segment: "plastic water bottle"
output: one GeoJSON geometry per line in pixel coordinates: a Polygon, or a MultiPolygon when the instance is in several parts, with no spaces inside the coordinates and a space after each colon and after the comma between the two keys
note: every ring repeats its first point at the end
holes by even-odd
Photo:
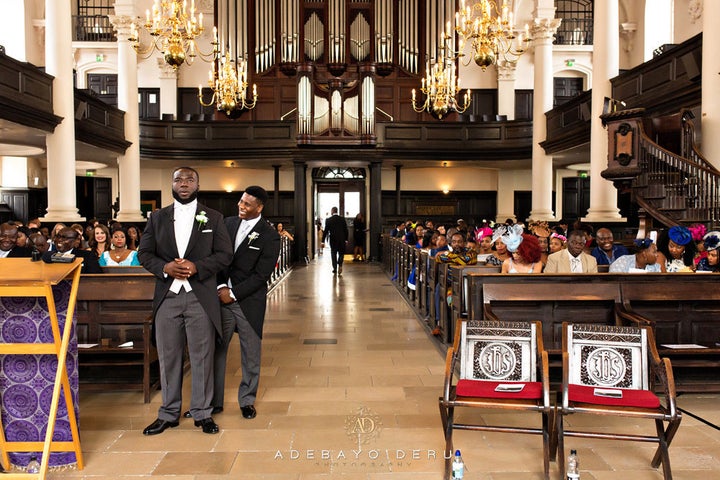
{"type": "Polygon", "coordinates": [[[26,468],[26,472],[29,474],[36,474],[40,472],[40,464],[36,458],[35,456],[32,456],[29,461],[26,468]]]}
{"type": "Polygon", "coordinates": [[[580,478],[579,471],[579,463],[577,453],[577,451],[573,449],[568,457],[567,462],[567,480],[576,480],[580,478]]]}
{"type": "Polygon", "coordinates": [[[452,464],[452,479],[462,479],[464,475],[464,464],[463,460],[461,456],[460,450],[456,450],[452,464]]]}

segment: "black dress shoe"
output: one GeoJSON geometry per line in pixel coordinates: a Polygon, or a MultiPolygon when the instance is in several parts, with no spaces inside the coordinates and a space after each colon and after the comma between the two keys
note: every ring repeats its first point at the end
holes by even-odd
{"type": "Polygon", "coordinates": [[[152,423],[146,427],[143,431],[143,435],[154,435],[159,434],[163,432],[168,428],[173,428],[179,425],[179,421],[170,421],[162,420],[158,418],[152,423]]]}
{"type": "Polygon", "coordinates": [[[190,411],[188,410],[183,413],[183,417],[186,418],[192,418],[192,415],[190,411]]]}
{"type": "Polygon", "coordinates": [[[250,406],[245,406],[241,407],[241,412],[243,417],[247,419],[250,419],[255,418],[256,414],[256,410],[253,405],[248,405],[250,406]]]}
{"type": "Polygon", "coordinates": [[[215,434],[219,432],[219,428],[217,424],[213,420],[211,417],[200,420],[195,420],[193,424],[197,427],[202,427],[202,431],[207,434],[215,434]]]}
{"type": "Polygon", "coordinates": [[[223,412],[224,408],[221,406],[217,406],[212,408],[212,413],[213,415],[218,414],[223,412]]]}

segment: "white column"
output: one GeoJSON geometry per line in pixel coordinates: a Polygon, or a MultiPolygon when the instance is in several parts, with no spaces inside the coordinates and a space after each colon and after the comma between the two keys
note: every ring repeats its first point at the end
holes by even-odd
{"type": "Polygon", "coordinates": [[[75,154],[75,122],[72,52],[72,33],[71,0],[45,0],[46,20],[46,72],[54,76],[53,87],[53,112],[64,119],[55,129],[54,132],[46,136],[48,204],[47,213],[41,220],[52,222],[75,222],[85,220],[79,214],[76,205],[75,154]]]}
{"type": "Polygon", "coordinates": [[[601,172],[608,167],[608,134],[601,121],[604,97],[612,97],[610,79],[618,75],[619,69],[619,23],[618,0],[595,2],[593,36],[595,45],[603,48],[593,48],[593,71],[591,104],[590,181],[590,205],[587,216],[582,220],[595,223],[624,221],[617,207],[617,190],[612,183],[601,176],[601,172]]]}
{"type": "Polygon", "coordinates": [[[160,91],[160,110],[161,114],[168,114],[177,115],[177,90],[178,70],[165,62],[163,58],[157,58],[157,63],[159,71],[160,91]]]}
{"type": "Polygon", "coordinates": [[[532,163],[532,208],[530,216],[533,220],[542,220],[551,221],[555,220],[552,209],[552,193],[553,187],[552,176],[553,172],[552,157],[546,154],[540,143],[546,140],[546,121],[545,112],[553,108],[553,73],[552,68],[553,36],[560,23],[560,19],[548,18],[536,18],[531,32],[534,46],[534,85],[533,110],[532,163]]]}
{"type": "Polygon", "coordinates": [[[498,62],[497,66],[498,80],[498,115],[506,115],[508,120],[514,120],[515,106],[515,94],[516,62],[498,62]]]}
{"type": "Polygon", "coordinates": [[[130,25],[136,19],[132,14],[131,6],[119,6],[117,1],[115,9],[117,15],[109,17],[117,32],[118,58],[118,108],[125,111],[124,119],[125,139],[131,143],[123,155],[118,156],[118,162],[119,172],[118,176],[120,209],[116,217],[119,222],[135,222],[144,220],[140,208],[140,164],[139,141],[139,119],[137,65],[137,56],[128,39],[130,35],[130,25]]]}
{"type": "Polygon", "coordinates": [[[717,51],[720,44],[720,29],[717,24],[718,15],[720,15],[720,1],[704,1],[703,6],[702,18],[703,24],[702,66],[701,120],[702,138],[701,150],[705,158],[716,167],[720,169],[720,95],[720,72],[720,56],[717,51]]]}

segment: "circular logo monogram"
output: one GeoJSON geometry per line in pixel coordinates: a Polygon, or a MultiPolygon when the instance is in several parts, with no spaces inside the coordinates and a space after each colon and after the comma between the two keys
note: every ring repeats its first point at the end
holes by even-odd
{"type": "Polygon", "coordinates": [[[587,358],[587,372],[590,379],[597,384],[610,386],[618,383],[624,378],[627,367],[624,358],[615,350],[608,348],[598,348],[591,352],[587,358]]]}
{"type": "Polygon", "coordinates": [[[482,348],[478,358],[480,370],[489,378],[494,379],[503,379],[509,376],[514,372],[516,364],[515,352],[507,345],[502,343],[491,343],[482,348]]]}

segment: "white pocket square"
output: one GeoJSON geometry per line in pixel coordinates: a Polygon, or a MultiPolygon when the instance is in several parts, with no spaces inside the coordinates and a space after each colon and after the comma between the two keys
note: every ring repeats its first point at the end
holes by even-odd
{"type": "Polygon", "coordinates": [[[202,230],[201,233],[211,233],[214,231],[211,229],[204,229],[206,230],[202,230]]]}
{"type": "Polygon", "coordinates": [[[257,250],[261,250],[260,249],[259,247],[249,246],[247,247],[250,249],[257,250]]]}

